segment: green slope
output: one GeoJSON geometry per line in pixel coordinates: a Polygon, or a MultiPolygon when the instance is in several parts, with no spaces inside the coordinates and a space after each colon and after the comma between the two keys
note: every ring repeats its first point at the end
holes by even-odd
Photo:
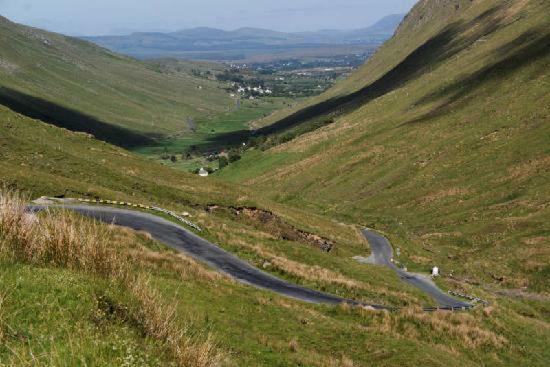
{"type": "MultiPolygon", "coordinates": [[[[312,266],[316,265],[343,273],[347,277],[364,282],[374,277],[382,289],[388,287],[397,292],[403,289],[414,294],[412,298],[401,295],[401,299],[395,294],[388,296],[364,287],[351,290],[350,296],[373,297],[382,302],[401,304],[429,304],[430,301],[412,288],[403,288],[396,277],[388,271],[378,275],[366,273],[351,257],[364,252],[364,242],[359,238],[353,226],[342,226],[322,217],[275,205],[259,196],[252,197],[247,189],[219,181],[212,177],[205,179],[167,167],[80,133],[75,133],[22,116],[0,106],[0,186],[22,190],[32,197],[42,196],[95,197],[161,206],[178,212],[187,211],[194,215],[194,220],[207,230],[204,235],[250,261],[261,264],[277,256],[312,266]],[[247,241],[247,228],[257,226],[268,232],[270,226],[262,226],[230,213],[229,208],[242,206],[268,208],[295,226],[328,237],[338,244],[338,249],[332,257],[313,246],[296,246],[296,242],[277,236],[257,247],[251,247],[247,241]],[[212,204],[221,208],[217,213],[206,209],[212,204]]],[[[327,287],[337,292],[348,292],[343,284],[311,281],[296,273],[275,267],[274,272],[281,272],[293,280],[316,287],[327,287]]]]}
{"type": "MultiPolygon", "coordinates": [[[[418,366],[422,365],[445,366],[506,365],[545,365],[548,330],[544,325],[549,310],[542,301],[519,302],[470,285],[467,290],[492,301],[492,307],[479,307],[471,313],[443,313],[425,314],[412,307],[394,314],[341,307],[316,306],[290,300],[216,276],[202,266],[174,254],[145,235],[97,225],[94,229],[68,233],[98,233],[90,241],[120,254],[111,264],[126,264],[133,275],[146,274],[151,280],[140,289],[157,295],[153,299],[145,298],[125,281],[81,269],[82,265],[57,263],[46,257],[13,258],[3,247],[3,233],[0,227],[0,365],[21,366],[32,364],[68,366],[76,364],[157,366],[180,365],[162,335],[147,330],[147,322],[162,309],[167,310],[168,325],[199,341],[204,341],[207,334],[223,355],[223,366],[371,366],[387,365],[418,366]],[[154,307],[143,314],[147,299],[154,307]],[[169,316],[174,308],[178,317],[169,316]]],[[[391,304],[422,305],[431,302],[401,282],[391,271],[357,264],[350,256],[367,252],[365,244],[358,239],[356,229],[302,210],[287,208],[260,198],[255,200],[245,188],[239,189],[215,180],[205,180],[155,164],[111,145],[25,117],[1,106],[0,114],[0,187],[26,190],[31,195],[99,196],[112,199],[157,204],[178,211],[186,210],[205,230],[202,235],[260,267],[271,261],[267,270],[298,283],[335,293],[391,304]],[[204,211],[206,204],[228,205],[251,205],[269,208],[291,223],[335,240],[336,248],[329,254],[304,244],[278,238],[266,227],[220,211],[204,211]]],[[[66,236],[63,243],[70,244],[71,236],[66,236]]]]}
{"type": "MultiPolygon", "coordinates": [[[[405,81],[372,100],[346,106],[335,123],[266,152],[253,151],[221,173],[225,178],[247,184],[232,185],[210,176],[207,180],[172,170],[95,139],[34,120],[0,106],[0,186],[27,191],[31,195],[101,196],[109,199],[156,204],[177,211],[188,211],[204,229],[203,236],[267,271],[314,288],[382,303],[413,306],[395,314],[303,304],[213,276],[202,267],[172,253],[143,235],[113,228],[106,246],[124,255],[133,273],[152,277],[146,288],[158,292],[157,309],[177,309],[169,324],[202,340],[208,333],[225,355],[222,366],[297,366],[546,366],[548,358],[549,313],[547,289],[548,239],[548,58],[545,46],[547,17],[545,2],[474,2],[468,7],[456,9],[455,2],[423,1],[402,27],[411,27],[420,35],[403,42],[399,35],[377,55],[380,64],[368,65],[341,87],[345,95],[371,84],[406,60],[413,70],[405,81]],[[468,313],[422,313],[413,307],[431,302],[386,269],[357,264],[351,257],[369,252],[357,231],[361,224],[385,230],[401,249],[401,260],[414,270],[426,270],[436,262],[445,274],[440,285],[479,296],[491,302],[468,313]],[[255,206],[268,209],[296,227],[330,238],[337,245],[331,253],[278,236],[266,225],[232,214],[231,206],[255,206]],[[445,33],[445,23],[467,25],[440,46],[446,51],[454,41],[460,45],[452,54],[435,53],[437,46],[415,54],[424,42],[445,33]],[[504,17],[501,25],[472,42],[461,42],[481,25],[495,23],[493,18],[478,17],[499,3],[504,5],[487,15],[504,17]],[[416,12],[429,19],[422,6],[437,18],[437,24],[420,22],[416,12]],[[393,62],[392,51],[402,56],[393,62]],[[454,278],[446,277],[453,268],[454,278]]],[[[144,318],[131,318],[140,302],[128,286],[95,274],[46,261],[23,261],[0,250],[0,365],[173,365],[177,364],[160,336],[145,332],[144,318]]]]}
{"type": "Polygon", "coordinates": [[[282,122],[302,123],[325,116],[336,116],[336,123],[264,152],[253,152],[221,173],[228,180],[243,182],[277,201],[329,215],[347,222],[359,223],[387,231],[402,250],[401,260],[410,268],[426,271],[436,263],[448,277],[447,283],[481,282],[487,286],[503,286],[547,294],[550,252],[549,201],[550,169],[549,71],[550,33],[549,3],[538,1],[435,2],[426,0],[419,3],[409,15],[394,38],[356,74],[320,99],[310,101],[312,108],[289,117],[282,122]]]}
{"type": "Polygon", "coordinates": [[[226,111],[234,104],[218,82],[192,76],[192,64],[176,73],[167,73],[156,67],[111,52],[84,41],[16,24],[0,16],[0,102],[26,115],[48,121],[69,129],[88,132],[104,140],[127,146],[149,142],[152,137],[164,136],[188,130],[187,119],[201,117],[226,111]]]}

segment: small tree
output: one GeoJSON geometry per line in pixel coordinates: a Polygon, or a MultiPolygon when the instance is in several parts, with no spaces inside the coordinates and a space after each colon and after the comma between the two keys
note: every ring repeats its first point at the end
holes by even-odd
{"type": "Polygon", "coordinates": [[[218,161],[220,170],[227,166],[229,164],[228,159],[224,156],[219,156],[218,161]]]}
{"type": "Polygon", "coordinates": [[[176,163],[177,162],[177,158],[176,155],[171,155],[170,159],[172,163],[176,163]]]}
{"type": "Polygon", "coordinates": [[[237,161],[241,159],[241,157],[239,153],[235,151],[233,151],[229,153],[229,163],[232,163],[237,161]]]}
{"type": "Polygon", "coordinates": [[[168,160],[170,158],[170,154],[169,156],[168,151],[166,147],[165,146],[163,153],[161,155],[161,159],[166,160],[168,160]]]}

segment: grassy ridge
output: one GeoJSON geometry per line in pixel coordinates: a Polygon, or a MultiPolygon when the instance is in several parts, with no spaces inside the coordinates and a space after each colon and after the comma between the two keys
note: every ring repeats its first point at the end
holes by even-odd
{"type": "MultiPolygon", "coordinates": [[[[256,126],[272,126],[276,123],[290,126],[305,122],[310,118],[323,114],[343,112],[343,104],[356,101],[360,106],[364,102],[359,99],[362,90],[382,78],[402,62],[419,47],[423,45],[444,28],[454,21],[453,16],[462,13],[472,5],[470,0],[458,0],[452,4],[448,2],[438,4],[432,1],[419,1],[396,30],[394,37],[385,42],[363,67],[319,96],[308,99],[301,104],[277,111],[260,122],[256,126]],[[285,120],[285,124],[280,123],[285,120]],[[458,10],[454,7],[458,6],[458,10]]],[[[482,4],[479,6],[491,6],[482,4]]]]}
{"type": "Polygon", "coordinates": [[[0,102],[28,116],[41,119],[72,130],[85,131],[110,142],[125,145],[145,144],[149,138],[188,130],[187,119],[223,112],[235,104],[217,82],[193,76],[190,70],[192,65],[175,73],[165,72],[154,64],[146,64],[111,52],[84,41],[12,23],[0,17],[0,102]]]}
{"type": "Polygon", "coordinates": [[[390,314],[351,309],[308,305],[228,281],[184,257],[179,256],[140,234],[113,228],[105,246],[129,258],[132,274],[147,273],[151,280],[140,288],[145,294],[113,284],[99,274],[68,262],[28,261],[23,257],[1,256],[0,363],[9,365],[93,363],[97,365],[175,365],[178,360],[171,347],[151,325],[172,325],[203,342],[208,334],[224,357],[222,365],[295,366],[433,365],[438,366],[515,365],[523,363],[542,367],[547,359],[548,329],[544,327],[548,313],[546,303],[538,300],[520,301],[467,285],[466,290],[491,301],[492,307],[476,309],[472,314],[424,314],[414,307],[430,301],[405,286],[388,270],[358,265],[350,256],[366,253],[366,244],[360,240],[354,227],[332,221],[311,212],[307,207],[295,209],[252,196],[246,188],[239,189],[215,180],[202,180],[145,160],[123,150],[80,134],[60,129],[22,116],[2,107],[0,111],[0,182],[10,187],[28,190],[32,196],[66,194],[70,196],[93,195],[127,201],[153,203],[178,211],[187,210],[206,231],[203,235],[258,266],[272,263],[266,270],[296,282],[335,293],[393,304],[399,300],[413,306],[399,313],[390,314]],[[335,241],[337,248],[329,255],[302,244],[276,238],[262,226],[248,224],[232,216],[206,213],[202,207],[212,203],[223,205],[255,205],[273,210],[294,225],[328,237],[335,241]],[[156,309],[175,310],[176,320],[163,313],[151,313],[156,309]],[[163,314],[170,323],[143,323],[148,319],[157,320],[163,314]],[[132,321],[131,315],[141,315],[137,324],[132,321]]]}
{"type": "MultiPolygon", "coordinates": [[[[346,90],[336,123],[263,153],[254,152],[220,174],[229,180],[246,183],[277,201],[386,231],[402,252],[401,261],[410,268],[426,271],[437,263],[447,275],[454,272],[454,279],[518,288],[524,287],[535,292],[548,293],[549,226],[548,190],[549,176],[549,114],[550,96],[548,92],[549,35],[548,4],[535,1],[496,1],[474,2],[466,6],[444,11],[429,1],[422,1],[411,13],[396,36],[356,75],[328,94],[341,95],[346,90]],[[360,79],[368,83],[358,92],[352,92],[360,79]],[[384,72],[382,60],[391,60],[404,53],[397,63],[389,61],[384,72]],[[424,22],[424,18],[441,16],[441,20],[424,22]]],[[[332,110],[319,111],[330,114],[332,110]]]]}
{"type": "MultiPolygon", "coordinates": [[[[109,234],[103,247],[118,261],[104,261],[69,235],[61,241],[26,242],[33,248],[79,248],[83,262],[55,256],[28,257],[15,253],[27,247],[24,242],[6,245],[5,229],[0,229],[0,365],[56,364],[139,365],[174,365],[179,362],[177,329],[193,340],[208,342],[209,333],[224,357],[222,365],[297,366],[440,366],[519,365],[546,366],[548,358],[549,314],[546,281],[548,225],[547,168],[547,58],[539,29],[547,21],[544,2],[508,2],[486,1],[456,12],[431,9],[446,22],[470,24],[449,40],[460,45],[452,55],[418,54],[427,67],[387,94],[345,111],[333,124],[266,152],[255,151],[222,173],[229,179],[249,183],[250,187],[228,184],[211,177],[206,180],[167,168],[95,139],[33,120],[0,106],[0,185],[28,191],[31,196],[46,195],[89,196],[159,205],[178,211],[189,211],[208,239],[272,273],[301,284],[347,296],[409,307],[393,314],[351,308],[316,306],[290,300],[230,281],[138,234],[122,229],[108,229],[75,217],[40,218],[39,224],[61,232],[63,223],[85,223],[68,233],[99,233],[104,229],[109,234]],[[427,270],[432,263],[440,264],[445,276],[454,268],[454,278],[445,278],[440,285],[459,289],[490,301],[490,306],[479,307],[470,313],[421,313],[417,307],[431,301],[404,285],[389,269],[359,265],[351,257],[369,252],[354,224],[385,230],[402,251],[399,259],[414,270],[427,270]],[[251,223],[229,213],[229,206],[256,206],[269,209],[296,227],[330,238],[337,245],[329,255],[302,243],[281,239],[259,223],[251,223]],[[133,276],[146,273],[151,281],[122,288],[101,270],[104,263],[131,265],[126,270],[133,276]],[[461,42],[480,27],[470,22],[494,7],[489,16],[503,16],[499,26],[473,42],[461,42]],[[509,291],[490,282],[529,287],[509,291]],[[211,212],[203,209],[214,204],[222,210],[211,212]],[[526,111],[533,99],[544,102],[526,111]]],[[[410,15],[407,24],[429,39],[445,31],[441,28],[425,31],[410,15]]],[[[419,38],[407,48],[414,49],[426,41],[419,38]]],[[[481,26],[495,19],[480,17],[481,26]]]]}
{"type": "Polygon", "coordinates": [[[177,171],[132,154],[124,150],[90,138],[83,134],[75,133],[24,117],[0,106],[0,168],[3,174],[0,180],[0,184],[10,188],[25,190],[32,198],[42,195],[55,196],[82,197],[86,196],[156,205],[178,212],[187,211],[193,214],[193,220],[206,230],[201,235],[261,267],[265,263],[277,257],[278,265],[267,270],[293,281],[319,289],[324,289],[353,297],[376,300],[380,303],[425,305],[431,302],[413,288],[403,288],[397,277],[390,272],[379,273],[375,268],[367,272],[350,257],[365,253],[367,247],[353,226],[340,225],[320,216],[272,204],[260,197],[252,197],[248,191],[211,178],[207,179],[177,171]],[[273,236],[266,228],[258,227],[264,235],[251,236],[250,232],[257,227],[223,210],[218,213],[208,213],[205,209],[211,203],[223,208],[245,206],[269,208],[295,226],[331,239],[338,244],[331,257],[316,248],[273,236]],[[330,269],[342,279],[334,283],[323,274],[324,269],[330,269]],[[294,261],[309,267],[309,271],[297,271],[294,261]],[[358,286],[348,287],[349,281],[359,281],[358,286]],[[366,286],[372,279],[376,279],[377,286],[366,286]]]}
{"type": "Polygon", "coordinates": [[[146,236],[124,229],[100,225],[67,213],[42,213],[37,220],[24,214],[20,202],[11,200],[4,191],[0,196],[0,263],[4,271],[0,272],[0,363],[15,366],[32,364],[69,365],[74,364],[164,366],[235,366],[246,365],[269,366],[359,366],[392,365],[415,366],[428,364],[438,366],[512,365],[522,363],[541,367],[545,358],[545,342],[549,331],[530,318],[538,317],[546,311],[538,301],[528,305],[510,301],[468,313],[442,313],[426,314],[412,307],[395,314],[342,307],[315,306],[282,298],[273,294],[235,283],[191,260],[164,248],[146,236]]]}

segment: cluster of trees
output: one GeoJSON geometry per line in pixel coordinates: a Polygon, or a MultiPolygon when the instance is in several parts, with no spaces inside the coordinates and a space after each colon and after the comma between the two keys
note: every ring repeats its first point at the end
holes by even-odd
{"type": "Polygon", "coordinates": [[[196,77],[209,79],[212,75],[212,73],[210,70],[204,71],[204,72],[199,69],[194,68],[191,70],[191,74],[196,77]]]}
{"type": "Polygon", "coordinates": [[[219,81],[226,82],[233,82],[242,84],[246,81],[245,80],[243,76],[234,72],[229,71],[225,71],[225,72],[217,74],[216,77],[219,81]]]}
{"type": "Polygon", "coordinates": [[[241,154],[237,150],[233,150],[229,152],[228,156],[222,155],[218,156],[218,165],[220,170],[232,163],[233,163],[241,159],[241,154]]]}
{"type": "Polygon", "coordinates": [[[164,152],[161,156],[161,159],[164,160],[169,160],[173,162],[173,163],[177,162],[178,159],[176,155],[172,154],[170,154],[166,151],[168,150],[166,148],[164,152]]]}
{"type": "MultiPolygon", "coordinates": [[[[230,164],[235,162],[241,159],[241,151],[238,149],[232,149],[226,154],[222,154],[214,153],[209,155],[206,159],[207,161],[212,163],[217,161],[218,165],[218,169],[222,169],[230,164]]],[[[161,160],[169,160],[173,163],[176,163],[179,159],[184,160],[189,160],[193,158],[193,154],[195,154],[199,152],[196,146],[192,146],[191,149],[181,154],[181,158],[174,154],[170,154],[166,148],[161,156],[161,160]]],[[[216,170],[211,167],[204,167],[210,174],[216,170]]],[[[196,169],[194,173],[198,173],[199,169],[196,169]]]]}
{"type": "Polygon", "coordinates": [[[159,157],[163,160],[169,160],[173,163],[176,163],[179,159],[184,160],[188,160],[192,158],[191,152],[185,152],[181,154],[180,158],[178,158],[178,155],[174,154],[169,154],[166,148],[165,149],[165,150],[161,156],[159,157]]]}

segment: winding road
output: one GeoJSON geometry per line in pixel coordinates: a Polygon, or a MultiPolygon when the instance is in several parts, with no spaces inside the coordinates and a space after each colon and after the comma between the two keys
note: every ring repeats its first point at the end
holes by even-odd
{"type": "MultiPolygon", "coordinates": [[[[103,206],[75,205],[28,205],[28,210],[32,212],[42,211],[50,207],[58,207],[74,211],[80,214],[100,221],[150,233],[153,238],[176,250],[188,255],[229,276],[242,283],[271,291],[292,298],[311,303],[334,305],[344,303],[377,309],[395,310],[396,308],[373,304],[364,303],[332,295],[296,285],[273,276],[256,268],[228,252],[174,223],[154,215],[142,212],[103,206]]],[[[471,305],[458,301],[439,290],[434,284],[419,277],[402,271],[391,262],[392,252],[391,247],[385,238],[365,229],[364,234],[372,246],[372,250],[378,264],[388,266],[395,270],[403,280],[421,289],[433,297],[441,307],[425,309],[428,311],[441,308],[449,310],[470,308],[471,305]]]]}
{"type": "Polygon", "coordinates": [[[433,298],[438,304],[439,308],[450,309],[466,309],[473,308],[471,304],[458,300],[452,297],[438,288],[432,280],[427,277],[421,275],[410,273],[399,268],[390,260],[393,258],[393,250],[388,240],[384,237],[372,231],[365,229],[362,233],[369,243],[372,251],[374,263],[378,265],[382,265],[388,267],[397,273],[401,280],[421,290],[433,298]]]}

